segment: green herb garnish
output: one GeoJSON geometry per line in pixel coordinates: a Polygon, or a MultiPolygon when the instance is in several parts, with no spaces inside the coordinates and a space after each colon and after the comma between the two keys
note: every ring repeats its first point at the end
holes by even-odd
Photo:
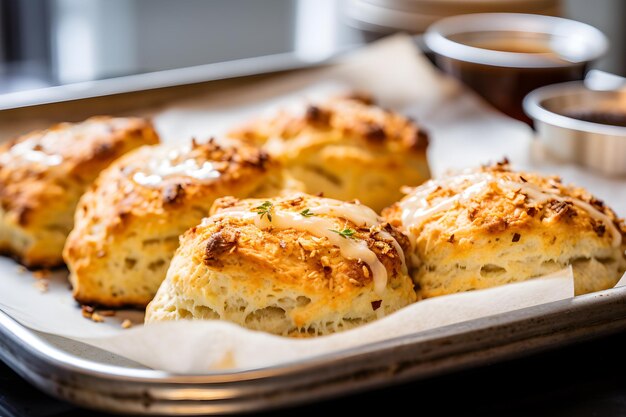
{"type": "Polygon", "coordinates": [[[354,236],[356,232],[355,230],[347,228],[348,229],[339,230],[327,229],[339,235],[344,238],[354,238],[354,236]]]}
{"type": "Polygon", "coordinates": [[[269,201],[265,201],[260,205],[254,208],[252,211],[255,212],[260,215],[260,218],[263,219],[263,217],[267,215],[268,220],[271,222],[272,220],[272,216],[273,204],[269,201]]]}
{"type": "Polygon", "coordinates": [[[305,208],[307,209],[302,210],[299,214],[304,217],[307,218],[307,217],[316,216],[316,214],[312,212],[311,212],[309,208],[305,208]]]}

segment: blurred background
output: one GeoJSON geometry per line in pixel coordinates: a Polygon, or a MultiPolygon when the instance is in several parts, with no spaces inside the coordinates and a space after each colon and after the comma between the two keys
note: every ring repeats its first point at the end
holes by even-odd
{"type": "Polygon", "coordinates": [[[623,19],[626,3],[622,0],[511,0],[503,1],[465,0],[215,0],[0,0],[0,93],[4,93],[44,87],[272,54],[290,53],[305,61],[314,61],[328,57],[345,48],[371,41],[391,33],[402,31],[420,34],[432,22],[447,15],[486,11],[511,11],[558,15],[589,23],[603,31],[611,40],[611,48],[607,56],[596,64],[597,68],[626,76],[626,26],[623,19]]]}

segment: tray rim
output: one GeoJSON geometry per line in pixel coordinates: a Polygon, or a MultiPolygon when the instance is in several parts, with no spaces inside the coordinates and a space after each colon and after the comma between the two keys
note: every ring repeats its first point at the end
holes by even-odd
{"type": "Polygon", "coordinates": [[[30,382],[49,393],[81,405],[108,411],[141,413],[188,414],[241,411],[266,409],[325,398],[464,368],[526,354],[539,350],[626,329],[626,286],[459,323],[384,341],[368,346],[348,349],[302,361],[253,370],[195,375],[186,375],[103,364],[78,357],[57,348],[0,310],[0,358],[30,382]],[[423,346],[430,347],[431,353],[422,359],[415,358],[411,350],[418,354],[423,346]],[[439,345],[443,354],[432,353],[432,346],[439,345]],[[356,372],[364,373],[358,382],[351,376],[356,372]],[[521,349],[518,345],[534,339],[533,343],[521,349]],[[120,401],[121,392],[126,392],[126,401],[120,401]],[[314,397],[308,396],[314,389],[319,393],[314,397]],[[411,359],[417,364],[412,370],[411,359]]]}
{"type": "Polygon", "coordinates": [[[48,356],[50,360],[67,371],[86,371],[94,376],[101,374],[143,382],[155,380],[162,382],[207,382],[205,379],[218,379],[226,377],[226,380],[212,381],[208,382],[229,382],[235,380],[242,381],[237,376],[245,375],[247,380],[271,377],[282,373],[287,369],[298,368],[297,364],[306,368],[318,367],[317,362],[326,362],[330,359],[336,359],[383,350],[391,346],[403,343],[414,338],[427,339],[455,332],[458,327],[468,327],[472,330],[477,330],[485,326],[499,326],[512,321],[537,318],[554,312],[570,310],[581,304],[588,304],[590,299],[609,297],[615,297],[615,293],[624,292],[623,297],[626,304],[626,285],[601,291],[569,298],[475,319],[468,320],[452,324],[379,341],[371,344],[348,348],[310,358],[265,367],[224,372],[218,371],[199,374],[182,374],[149,369],[133,368],[116,365],[109,365],[73,356],[40,337],[28,327],[23,325],[0,308],[0,335],[9,332],[13,339],[19,340],[39,354],[48,356]],[[534,312],[545,308],[545,312],[534,312]],[[63,361],[71,357],[72,361],[63,361]]]}
{"type": "MultiPolygon", "coordinates": [[[[0,94],[0,112],[12,110],[93,98],[97,98],[130,93],[135,93],[165,88],[182,86],[243,77],[310,68],[331,64],[344,55],[366,45],[363,43],[338,45],[332,52],[322,56],[310,57],[295,51],[237,59],[193,66],[183,67],[73,83],[0,94]]],[[[413,36],[414,43],[419,41],[413,36]]]]}

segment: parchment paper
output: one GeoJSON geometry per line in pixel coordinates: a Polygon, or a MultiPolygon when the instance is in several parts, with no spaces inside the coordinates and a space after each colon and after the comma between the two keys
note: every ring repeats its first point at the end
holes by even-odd
{"type": "Polygon", "coordinates": [[[442,326],[573,297],[573,280],[570,270],[565,270],[547,277],[485,290],[469,292],[430,299],[416,303],[380,320],[347,332],[313,339],[291,339],[245,329],[236,325],[220,321],[171,322],[136,327],[126,330],[121,328],[120,323],[126,318],[141,324],[142,314],[138,312],[119,312],[113,317],[105,317],[104,323],[95,323],[81,316],[80,309],[70,296],[65,273],[57,273],[48,277],[49,291],[41,294],[34,286],[35,281],[29,273],[19,272],[11,260],[1,259],[0,270],[4,276],[0,283],[0,308],[17,320],[32,329],[70,338],[107,350],[152,368],[181,373],[202,373],[210,370],[230,368],[256,368],[284,363],[369,344],[442,326]]]}
{"type": "MultiPolygon", "coordinates": [[[[417,52],[409,38],[399,36],[384,40],[344,59],[334,66],[290,74],[244,88],[175,104],[157,115],[155,123],[165,141],[187,140],[192,136],[203,138],[222,132],[232,124],[263,112],[271,112],[282,106],[301,107],[305,101],[353,89],[368,90],[384,106],[401,111],[419,120],[431,132],[430,161],[434,174],[496,160],[506,156],[516,165],[556,173],[587,187],[623,214],[626,207],[626,187],[618,180],[603,178],[571,166],[553,166],[544,158],[533,157],[537,152],[530,129],[525,125],[496,113],[454,81],[442,76],[417,52]]],[[[220,321],[163,323],[142,327],[142,314],[137,312],[119,312],[113,317],[105,317],[105,323],[95,323],[81,316],[80,309],[71,297],[65,273],[59,272],[47,277],[48,292],[36,288],[37,279],[4,257],[0,262],[0,308],[25,325],[37,330],[70,338],[110,351],[156,369],[184,373],[201,373],[216,369],[239,369],[263,367],[307,358],[442,326],[573,297],[573,279],[569,270],[544,278],[490,289],[436,298],[416,303],[386,318],[350,331],[316,339],[294,340],[247,330],[232,324],[220,321]],[[131,329],[122,329],[119,323],[128,318],[136,325],[131,329]]]]}

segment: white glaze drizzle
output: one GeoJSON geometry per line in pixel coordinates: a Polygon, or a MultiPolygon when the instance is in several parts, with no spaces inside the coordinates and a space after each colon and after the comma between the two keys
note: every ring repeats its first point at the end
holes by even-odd
{"type": "MultiPolygon", "coordinates": [[[[281,210],[272,209],[272,221],[270,222],[267,216],[261,217],[258,213],[251,211],[244,211],[238,208],[224,210],[209,218],[204,219],[203,225],[225,217],[233,217],[243,219],[253,219],[255,226],[261,229],[273,227],[280,229],[293,229],[306,231],[317,237],[325,237],[334,245],[338,247],[343,257],[350,259],[358,259],[367,264],[372,272],[375,292],[380,296],[384,295],[388,277],[387,270],[374,252],[362,240],[343,237],[333,231],[336,227],[335,222],[328,218],[317,216],[304,217],[299,213],[281,210]]],[[[337,204],[330,205],[321,205],[310,209],[314,213],[317,208],[320,214],[325,210],[336,210],[338,216],[341,208],[337,204]]],[[[398,247],[405,271],[404,258],[401,249],[393,237],[383,230],[398,247]]],[[[349,214],[355,214],[361,210],[357,208],[349,214]]],[[[351,221],[347,214],[340,216],[351,221]]],[[[371,213],[366,215],[371,221],[371,213]]],[[[376,219],[376,214],[372,211],[376,219]]]]}
{"type": "Polygon", "coordinates": [[[9,151],[0,155],[0,163],[5,164],[11,164],[19,161],[36,163],[48,166],[55,166],[59,165],[63,162],[63,158],[61,155],[53,153],[47,153],[43,151],[45,149],[41,142],[42,142],[41,138],[33,137],[17,143],[11,147],[9,151]],[[38,145],[41,149],[39,150],[35,149],[38,145]]]}
{"type": "Polygon", "coordinates": [[[71,142],[82,136],[101,136],[110,134],[112,129],[122,129],[126,127],[128,123],[126,119],[120,118],[115,118],[104,122],[86,122],[74,124],[64,124],[62,128],[49,130],[42,132],[41,136],[35,135],[19,142],[12,146],[7,152],[0,155],[0,163],[7,165],[18,165],[21,163],[35,163],[47,166],[56,166],[61,164],[64,158],[62,153],[64,148],[71,148],[71,142]]]}
{"type": "MultiPolygon", "coordinates": [[[[368,207],[360,204],[355,204],[347,203],[331,199],[321,198],[315,201],[315,205],[310,208],[310,212],[317,214],[328,214],[346,219],[357,225],[362,225],[365,227],[370,227],[378,225],[385,221],[375,211],[368,207]]],[[[407,273],[407,268],[403,249],[392,235],[385,230],[381,229],[377,231],[385,240],[393,245],[401,261],[403,273],[407,273]]]]}
{"type": "Polygon", "coordinates": [[[534,184],[528,183],[520,183],[498,177],[488,173],[473,173],[443,178],[438,180],[431,180],[416,189],[404,200],[399,203],[403,225],[408,228],[418,228],[426,220],[436,214],[449,209],[457,202],[462,204],[481,192],[491,184],[497,184],[501,189],[524,193],[530,201],[542,204],[552,200],[568,202],[587,212],[593,219],[605,225],[612,237],[612,244],[615,248],[621,245],[621,233],[609,217],[591,205],[577,198],[561,196],[556,190],[542,188],[534,184]],[[455,191],[455,195],[434,201],[434,205],[427,201],[427,197],[439,187],[449,188],[455,191]],[[468,183],[473,185],[464,187],[468,183]]]}
{"type": "MultiPolygon", "coordinates": [[[[210,182],[221,176],[221,172],[216,167],[215,161],[205,161],[200,163],[194,158],[189,158],[178,161],[183,156],[190,153],[191,149],[187,146],[171,149],[162,157],[154,156],[148,161],[146,168],[134,172],[132,178],[136,183],[150,187],[156,187],[169,177],[182,176],[193,178],[201,182],[210,182]]],[[[133,167],[128,167],[132,170],[133,167]]]]}

